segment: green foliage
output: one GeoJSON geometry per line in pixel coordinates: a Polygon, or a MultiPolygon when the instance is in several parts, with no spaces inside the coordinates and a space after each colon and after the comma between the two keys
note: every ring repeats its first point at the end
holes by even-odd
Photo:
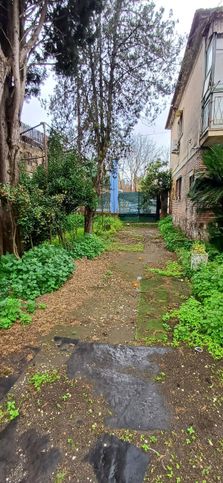
{"type": "Polygon", "coordinates": [[[0,424],[3,423],[14,420],[15,419],[19,416],[19,410],[16,406],[16,402],[13,400],[8,400],[4,405],[0,405],[0,424]]]}
{"type": "Polygon", "coordinates": [[[0,301],[0,329],[6,329],[10,328],[15,321],[18,320],[23,324],[27,324],[31,322],[32,318],[25,311],[26,309],[29,313],[28,307],[20,300],[16,298],[12,297],[7,297],[0,301]]]}
{"type": "Polygon", "coordinates": [[[223,328],[222,324],[223,316],[223,297],[221,293],[214,292],[201,302],[192,297],[191,297],[176,310],[170,312],[163,317],[164,322],[173,318],[177,318],[179,322],[174,328],[173,339],[174,342],[185,341],[192,347],[198,346],[207,348],[207,349],[215,358],[219,358],[223,357],[223,328]]]}
{"type": "Polygon", "coordinates": [[[166,374],[163,372],[161,372],[155,376],[154,379],[155,382],[159,382],[163,383],[164,382],[166,378],[166,374]]]}
{"type": "Polygon", "coordinates": [[[93,186],[94,168],[94,163],[86,160],[81,160],[75,151],[65,152],[62,137],[55,135],[49,139],[49,149],[48,170],[43,166],[38,166],[31,177],[23,170],[21,170],[19,183],[16,188],[5,185],[0,186],[0,197],[4,202],[8,201],[12,204],[15,217],[20,227],[21,234],[26,247],[36,245],[46,240],[51,240],[53,236],[57,234],[62,240],[64,231],[71,228],[76,229],[79,225],[82,219],[82,215],[76,215],[74,219],[67,218],[67,215],[72,213],[80,206],[87,206],[95,210],[97,203],[97,196],[93,186]]]}
{"type": "Polygon", "coordinates": [[[26,300],[32,300],[45,293],[51,292],[59,288],[67,279],[74,270],[74,264],[72,258],[64,248],[48,245],[41,245],[26,252],[21,259],[17,259],[12,255],[8,255],[0,257],[0,293],[6,296],[8,295],[26,300]]]}
{"type": "Polygon", "coordinates": [[[202,212],[211,211],[215,214],[216,222],[210,224],[210,232],[211,240],[218,248],[222,247],[223,241],[223,145],[214,145],[203,151],[203,161],[206,169],[198,172],[190,190],[189,195],[190,199],[194,202],[198,211],[202,212]]]}
{"type": "Polygon", "coordinates": [[[185,248],[189,250],[192,244],[192,241],[188,239],[182,231],[178,228],[174,227],[171,216],[168,216],[159,221],[159,228],[162,235],[164,239],[167,249],[171,251],[176,251],[176,249],[185,248]]]}
{"type": "Polygon", "coordinates": [[[89,258],[87,259],[92,259],[100,255],[105,249],[105,245],[103,241],[98,237],[96,235],[92,234],[93,235],[89,235],[83,236],[74,241],[74,243],[68,245],[69,254],[75,259],[79,259],[85,257],[89,258]]]}
{"type": "Polygon", "coordinates": [[[161,194],[170,190],[171,186],[171,171],[167,167],[169,163],[158,160],[153,162],[148,165],[145,177],[144,178],[141,183],[141,189],[147,199],[154,198],[161,194]]]}
{"type": "Polygon", "coordinates": [[[191,270],[191,252],[189,248],[200,253],[204,253],[206,249],[205,245],[198,242],[193,243],[186,238],[180,231],[173,226],[171,218],[169,217],[160,222],[160,230],[169,249],[176,250],[182,267],[183,273],[191,279],[192,291],[193,296],[191,297],[177,309],[166,314],[163,318],[164,322],[174,319],[178,319],[178,323],[173,330],[173,344],[176,345],[181,341],[186,341],[191,347],[200,346],[206,348],[215,358],[219,358],[223,357],[223,328],[222,324],[223,316],[223,256],[218,254],[218,251],[207,244],[207,250],[213,259],[206,264],[208,265],[203,265],[195,272],[191,270]]]}
{"type": "Polygon", "coordinates": [[[41,390],[42,386],[47,384],[51,384],[59,380],[60,380],[60,376],[57,371],[50,371],[52,372],[47,371],[45,372],[38,372],[31,376],[30,380],[30,384],[31,384],[34,386],[35,390],[39,392],[41,390]]]}
{"type": "Polygon", "coordinates": [[[149,268],[148,270],[153,273],[156,273],[163,276],[174,277],[178,277],[182,276],[183,272],[182,267],[178,262],[174,261],[169,261],[164,269],[154,268],[149,268]]]}
{"type": "Polygon", "coordinates": [[[206,266],[202,266],[201,269],[194,273],[191,278],[193,295],[201,301],[210,296],[211,296],[212,292],[218,292],[222,294],[221,296],[223,297],[223,256],[217,256],[214,261],[209,262],[206,266]]]}
{"type": "Polygon", "coordinates": [[[83,228],[84,226],[84,215],[83,215],[79,213],[70,213],[66,218],[64,225],[65,230],[69,232],[74,232],[75,234],[76,237],[77,235],[78,228],[83,228]]]}
{"type": "Polygon", "coordinates": [[[94,233],[100,236],[103,236],[103,238],[107,238],[111,236],[121,229],[123,227],[123,223],[122,222],[118,216],[104,215],[97,215],[94,220],[94,233]]]}

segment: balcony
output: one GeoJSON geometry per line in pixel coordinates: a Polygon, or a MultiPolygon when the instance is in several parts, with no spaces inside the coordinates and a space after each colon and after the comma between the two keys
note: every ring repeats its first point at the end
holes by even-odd
{"type": "Polygon", "coordinates": [[[203,105],[202,112],[202,124],[201,131],[200,144],[204,146],[206,145],[219,144],[223,144],[223,90],[210,93],[208,97],[203,105]]]}

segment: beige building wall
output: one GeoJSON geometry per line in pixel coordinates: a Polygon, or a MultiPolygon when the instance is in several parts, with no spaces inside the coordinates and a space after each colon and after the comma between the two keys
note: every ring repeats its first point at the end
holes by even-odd
{"type": "Polygon", "coordinates": [[[179,117],[177,116],[178,112],[176,112],[171,134],[172,146],[179,140],[179,154],[171,154],[171,167],[174,177],[177,173],[191,157],[195,154],[196,148],[199,144],[200,131],[201,127],[201,105],[204,79],[205,65],[205,42],[203,41],[196,59],[181,100],[178,111],[182,111],[183,120],[182,121],[182,135],[180,141],[178,138],[178,127],[179,117]]]}

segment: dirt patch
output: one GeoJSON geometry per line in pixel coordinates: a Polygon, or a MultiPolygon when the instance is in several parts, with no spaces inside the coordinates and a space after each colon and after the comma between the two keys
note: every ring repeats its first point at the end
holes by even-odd
{"type": "Polygon", "coordinates": [[[41,336],[47,335],[52,328],[59,324],[66,324],[73,327],[77,321],[72,317],[72,313],[75,308],[82,305],[94,292],[101,279],[109,261],[109,257],[106,253],[100,257],[91,261],[85,259],[76,262],[76,270],[70,279],[58,291],[39,297],[38,301],[46,304],[46,310],[37,310],[33,316],[31,325],[25,326],[18,323],[13,325],[9,330],[1,330],[1,357],[17,352],[22,352],[25,346],[37,346],[41,336]]]}

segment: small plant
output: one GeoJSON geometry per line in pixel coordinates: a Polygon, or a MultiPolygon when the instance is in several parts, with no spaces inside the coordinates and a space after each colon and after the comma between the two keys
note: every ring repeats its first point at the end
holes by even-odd
{"type": "Polygon", "coordinates": [[[68,392],[66,393],[60,398],[64,401],[66,401],[70,399],[71,398],[71,394],[68,392]]]}
{"type": "Polygon", "coordinates": [[[193,426],[189,426],[186,430],[187,433],[189,437],[186,438],[186,444],[190,444],[196,440],[196,432],[193,426]]]}
{"type": "Polygon", "coordinates": [[[61,483],[65,480],[66,474],[66,472],[65,471],[61,471],[59,472],[58,472],[55,478],[55,483],[61,483]]]}
{"type": "Polygon", "coordinates": [[[153,380],[156,382],[164,383],[162,382],[164,382],[166,378],[166,374],[163,372],[161,372],[155,376],[153,380]]]}
{"type": "Polygon", "coordinates": [[[132,433],[128,430],[127,430],[123,432],[120,438],[121,439],[124,441],[129,442],[131,443],[134,439],[134,433],[132,433]]]}
{"type": "Polygon", "coordinates": [[[16,406],[16,402],[13,400],[8,400],[5,404],[0,406],[0,423],[5,423],[3,422],[11,421],[15,419],[19,416],[19,410],[16,406]]]}
{"type": "Polygon", "coordinates": [[[47,384],[51,384],[59,380],[60,378],[60,376],[57,371],[47,372],[48,371],[44,372],[39,372],[35,374],[30,378],[30,382],[34,387],[37,390],[35,391],[40,391],[43,385],[47,384]]]}
{"type": "Polygon", "coordinates": [[[198,241],[197,241],[192,244],[191,251],[196,253],[199,254],[204,254],[206,253],[206,249],[205,244],[198,241]]]}

